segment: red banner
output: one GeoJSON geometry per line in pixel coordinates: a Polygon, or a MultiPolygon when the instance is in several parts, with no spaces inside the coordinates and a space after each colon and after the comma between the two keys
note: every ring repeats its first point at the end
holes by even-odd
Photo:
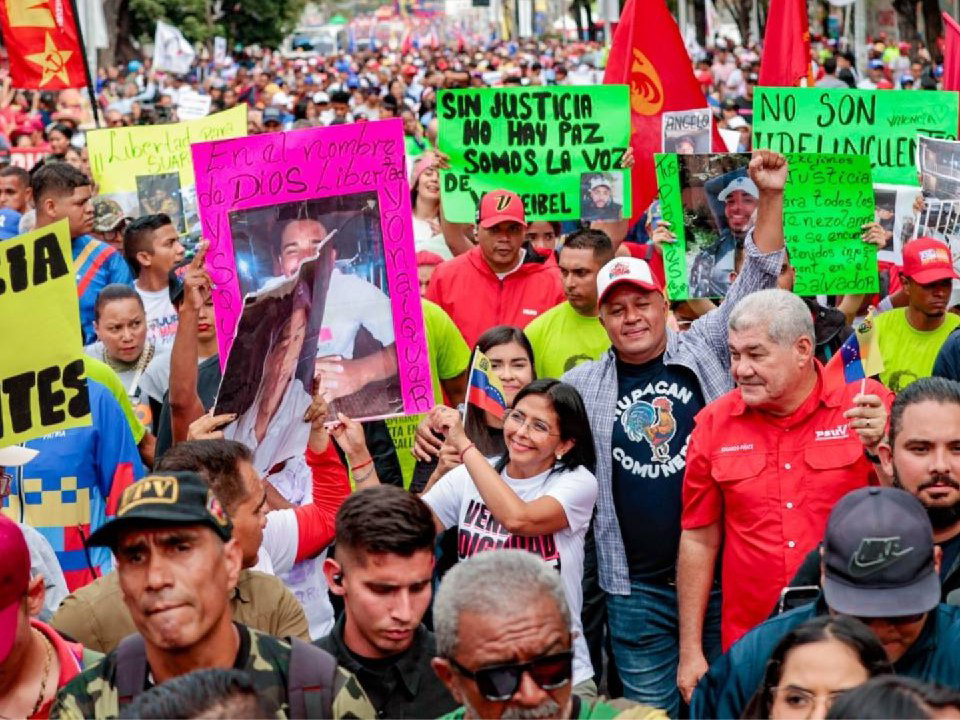
{"type": "Polygon", "coordinates": [[[943,64],[943,89],[953,91],[960,90],[960,25],[948,13],[944,12],[943,17],[945,32],[945,48],[943,64]]]}
{"type": "Polygon", "coordinates": [[[800,85],[805,79],[809,87],[813,82],[810,52],[810,38],[806,0],[772,0],[769,6],[763,52],[759,74],[759,85],[787,87],[800,85]]]}
{"type": "Polygon", "coordinates": [[[76,19],[70,0],[3,0],[0,12],[0,30],[9,55],[10,71],[14,87],[47,90],[82,87],[86,85],[83,50],[80,42],[76,19]]]}

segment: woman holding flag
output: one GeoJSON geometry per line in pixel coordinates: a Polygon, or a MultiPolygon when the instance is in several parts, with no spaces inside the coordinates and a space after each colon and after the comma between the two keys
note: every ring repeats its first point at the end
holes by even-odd
{"type": "MultiPolygon", "coordinates": [[[[573,679],[578,695],[596,695],[592,667],[581,624],[584,540],[597,496],[597,483],[593,474],[596,460],[591,429],[581,397],[573,387],[554,379],[535,380],[518,392],[503,417],[503,435],[507,453],[489,460],[470,438],[456,409],[441,407],[430,413],[435,428],[446,436],[446,445],[457,453],[462,464],[444,475],[422,498],[433,510],[438,532],[457,526],[458,557],[463,560],[478,552],[500,548],[520,548],[535,553],[559,571],[571,612],[574,638],[573,679]]],[[[496,378],[484,354],[478,352],[472,370],[468,399],[492,412],[498,392],[496,378]]]]}

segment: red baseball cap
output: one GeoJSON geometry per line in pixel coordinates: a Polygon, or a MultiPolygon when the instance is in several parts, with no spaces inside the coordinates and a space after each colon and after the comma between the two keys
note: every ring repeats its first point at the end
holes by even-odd
{"type": "Polygon", "coordinates": [[[17,630],[17,617],[21,602],[28,589],[30,578],[30,556],[26,541],[18,525],[4,516],[0,516],[0,554],[5,559],[0,565],[0,662],[4,662],[12,649],[17,630]]]}
{"type": "Polygon", "coordinates": [[[903,265],[902,274],[920,284],[926,284],[950,278],[957,278],[958,276],[954,268],[951,252],[947,245],[930,237],[920,237],[907,243],[903,249],[903,265]]]}
{"type": "Polygon", "coordinates": [[[485,194],[481,200],[478,215],[478,224],[484,228],[489,228],[499,223],[507,221],[517,222],[526,227],[525,214],[523,203],[520,197],[515,193],[504,190],[495,190],[485,194]]]}

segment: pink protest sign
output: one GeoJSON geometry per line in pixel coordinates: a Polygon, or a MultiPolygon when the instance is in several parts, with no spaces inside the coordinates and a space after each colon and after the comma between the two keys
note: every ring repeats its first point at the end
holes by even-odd
{"type": "Polygon", "coordinates": [[[304,328],[305,342],[318,344],[314,375],[335,409],[357,419],[424,412],[434,405],[415,261],[409,185],[406,179],[402,120],[389,120],[252,136],[192,145],[199,212],[204,238],[209,244],[205,264],[215,284],[214,297],[221,368],[227,363],[246,296],[268,290],[296,275],[301,262],[320,253],[324,261],[322,323],[304,328]]]}

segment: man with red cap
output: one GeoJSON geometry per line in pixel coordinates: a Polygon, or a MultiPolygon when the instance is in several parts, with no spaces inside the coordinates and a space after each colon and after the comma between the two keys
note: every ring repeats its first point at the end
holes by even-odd
{"type": "Polygon", "coordinates": [[[440,265],[431,278],[426,298],[442,307],[458,327],[469,346],[473,347],[482,333],[493,326],[504,324],[522,328],[541,314],[564,300],[561,277],[555,264],[549,264],[525,242],[524,233],[527,226],[523,202],[517,194],[504,190],[496,190],[485,194],[481,200],[477,216],[477,245],[468,252],[440,265]]]}
{"type": "Polygon", "coordinates": [[[887,311],[876,318],[877,339],[885,367],[879,378],[890,390],[897,392],[918,378],[931,376],[938,353],[948,337],[960,324],[960,317],[948,312],[953,284],[957,276],[949,247],[943,243],[929,237],[921,237],[907,243],[903,250],[902,283],[908,302],[907,307],[887,311]]]}
{"type": "Polygon", "coordinates": [[[18,524],[0,515],[0,554],[3,558],[0,568],[0,718],[46,718],[57,691],[102,656],[98,653],[85,650],[80,644],[67,641],[48,625],[32,617],[41,611],[44,603],[45,579],[41,573],[31,577],[31,558],[26,540],[18,524]]]}

